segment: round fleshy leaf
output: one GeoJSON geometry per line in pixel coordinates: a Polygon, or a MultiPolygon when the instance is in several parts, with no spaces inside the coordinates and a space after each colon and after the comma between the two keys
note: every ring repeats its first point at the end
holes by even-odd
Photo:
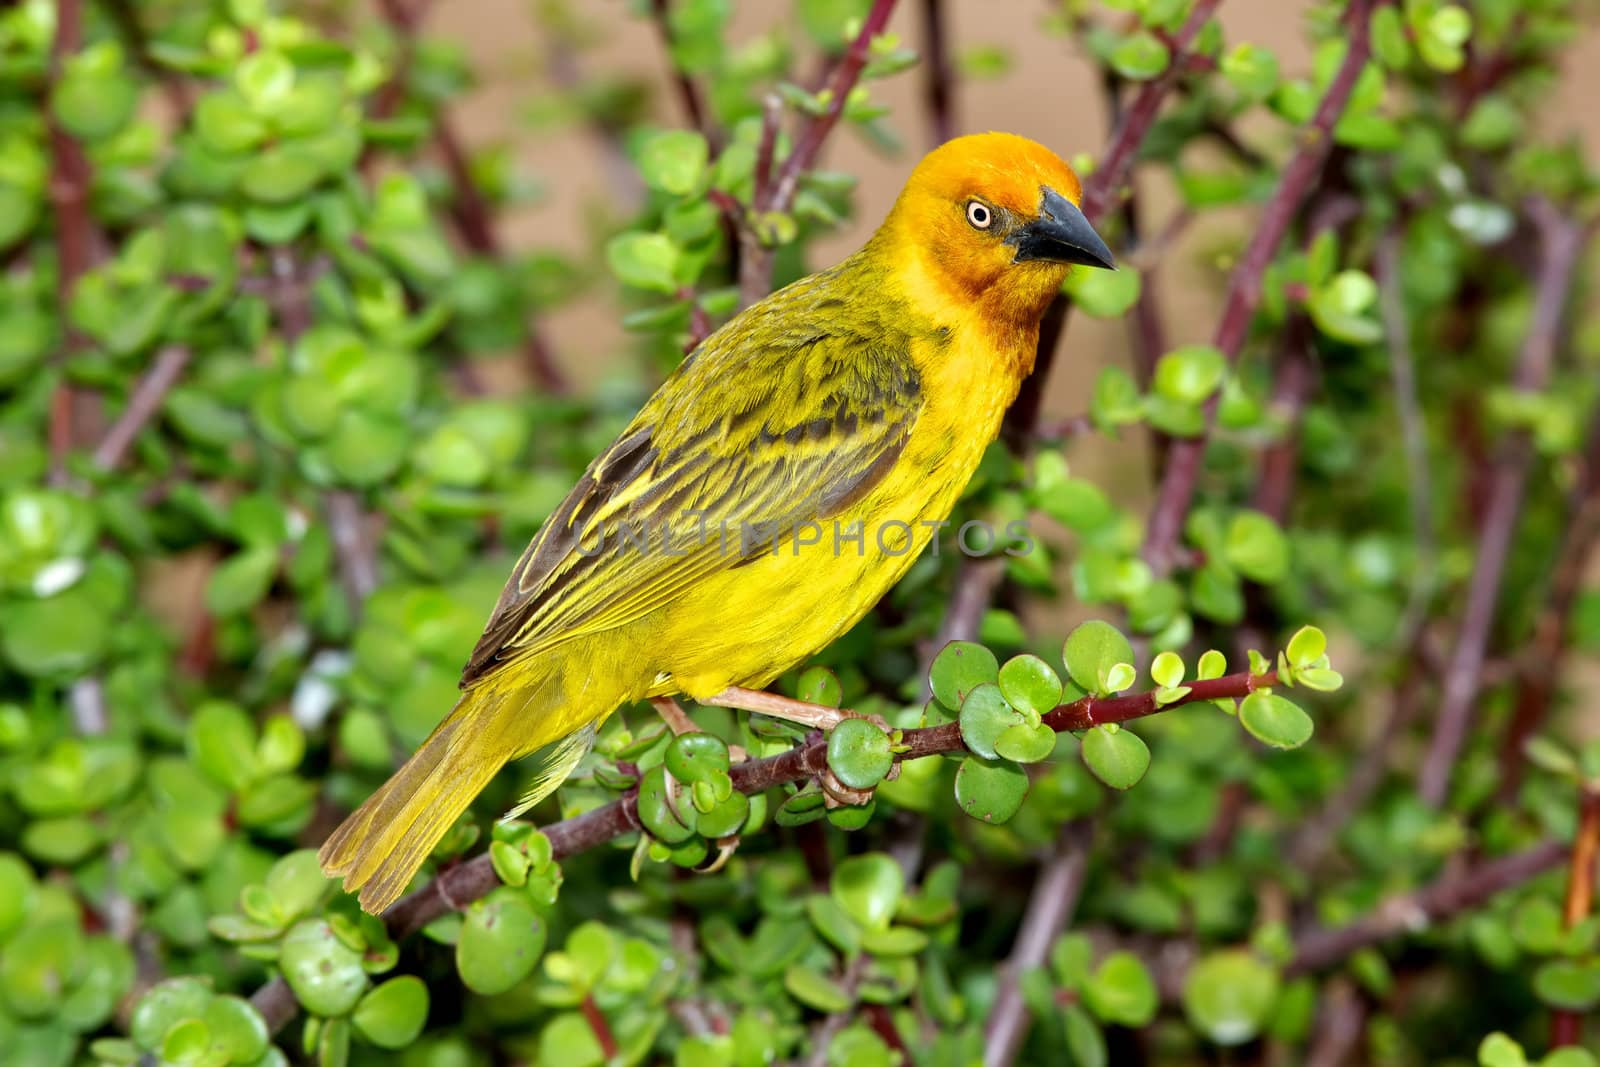
{"type": "Polygon", "coordinates": [[[356,1007],[351,1020],[357,1032],[370,1043],[386,1049],[401,1049],[412,1043],[420,1033],[427,1020],[429,1001],[428,989],[419,977],[406,975],[390,979],[369,992],[356,1007]]]}
{"type": "Polygon", "coordinates": [[[813,666],[803,672],[797,682],[795,695],[797,699],[820,705],[837,708],[841,706],[843,698],[842,686],[832,670],[821,666],[813,666]]]}
{"type": "Polygon", "coordinates": [[[500,886],[467,909],[456,946],[456,962],[463,984],[473,991],[486,996],[506,992],[531,974],[545,948],[546,925],[523,890],[500,886]]]}
{"type": "Polygon", "coordinates": [[[1053,754],[1057,740],[1057,733],[1045,723],[1034,725],[1020,723],[1007,729],[996,739],[994,747],[999,757],[1024,764],[1041,762],[1053,754]]]}
{"type": "Polygon", "coordinates": [[[1227,669],[1225,655],[1218,650],[1212,649],[1203,653],[1197,663],[1196,672],[1196,678],[1200,680],[1206,680],[1223,677],[1227,669]]]}
{"type": "Polygon", "coordinates": [[[1279,526],[1269,517],[1259,512],[1245,510],[1235,514],[1227,531],[1225,550],[1228,561],[1241,575],[1264,584],[1279,582],[1288,572],[1289,556],[1288,541],[1279,526]]]}
{"type": "Polygon", "coordinates": [[[1029,790],[1029,778],[1018,764],[1003,760],[986,760],[975,755],[964,758],[956,775],[955,794],[959,806],[971,817],[994,824],[1006,823],[1019,809],[1029,790]]]}
{"type": "Polygon", "coordinates": [[[695,732],[678,735],[669,745],[663,760],[668,771],[681,782],[696,782],[707,781],[715,774],[728,772],[730,765],[730,756],[727,744],[720,738],[706,732],[695,732]]]}
{"type": "Polygon", "coordinates": [[[999,669],[998,682],[1001,693],[1012,706],[1024,712],[1042,716],[1052,710],[1060,701],[1062,693],[1061,678],[1042,658],[1029,654],[1012,657],[999,669]]]}
{"type": "Polygon", "coordinates": [[[828,765],[843,784],[853,789],[868,790],[879,784],[892,768],[894,762],[889,737],[869,720],[851,717],[844,720],[828,735],[828,765]]]}
{"type": "Polygon", "coordinates": [[[55,1013],[59,1008],[67,982],[80,962],[84,940],[75,920],[59,919],[25,925],[9,940],[0,956],[0,998],[11,1010],[13,1016],[36,1017],[55,1013]]]}
{"type": "Polygon", "coordinates": [[[1239,706],[1239,720],[1247,731],[1263,743],[1276,748],[1293,749],[1305,744],[1313,735],[1314,725],[1309,715],[1296,704],[1272,692],[1256,691],[1245,697],[1239,706]]]}
{"type": "Polygon", "coordinates": [[[830,880],[830,893],[834,901],[853,919],[865,929],[884,929],[889,925],[904,893],[904,872],[892,858],[882,853],[869,853],[847,858],[839,864],[830,880]]]}
{"type": "Polygon", "coordinates": [[[1286,653],[1290,662],[1297,667],[1309,667],[1326,653],[1326,637],[1322,630],[1314,626],[1303,626],[1292,636],[1286,647],[1286,653]]]}
{"type": "Polygon", "coordinates": [[[1114,725],[1093,727],[1083,735],[1080,749],[1083,760],[1093,774],[1108,786],[1117,789],[1128,789],[1142,778],[1149,766],[1150,756],[1148,748],[1138,735],[1114,725]]]}
{"type": "Polygon", "coordinates": [[[1158,686],[1165,688],[1176,688],[1182,684],[1185,667],[1182,659],[1177,653],[1170,651],[1163,651],[1156,656],[1151,665],[1151,676],[1158,686]]]}
{"type": "Polygon", "coordinates": [[[1149,971],[1138,957],[1127,951],[1118,951],[1107,956],[1088,981],[1084,991],[1087,1004],[1097,1018],[1107,1023],[1136,1028],[1144,1026],[1152,1019],[1158,1006],[1157,989],[1149,971]]]}
{"type": "Polygon", "coordinates": [[[1211,345],[1186,345],[1167,353],[1158,361],[1152,382],[1154,392],[1175,403],[1190,405],[1200,404],[1209,398],[1220,385],[1227,370],[1227,360],[1221,351],[1211,345]]]}
{"type": "Polygon", "coordinates": [[[985,647],[971,642],[951,641],[939,652],[930,667],[929,680],[933,694],[946,708],[960,708],[971,691],[979,685],[998,682],[998,662],[994,654],[985,647]]]}
{"type": "Polygon", "coordinates": [[[1068,276],[1064,289],[1075,305],[1093,318],[1118,318],[1136,304],[1141,292],[1142,275],[1136,270],[1074,270],[1068,276]]]}
{"type": "Polygon", "coordinates": [[[1590,1011],[1600,1004],[1600,961],[1591,957],[1586,959],[1557,959],[1545,962],[1534,972],[1533,983],[1534,990],[1541,1000],[1557,1009],[1581,1013],[1590,1011]]]}
{"type": "Polygon", "coordinates": [[[279,960],[285,978],[301,1004],[312,1014],[327,1017],[343,1015],[352,1009],[371,983],[362,965],[361,954],[338,938],[328,922],[308,918],[294,925],[284,938],[279,960]]]}
{"type": "Polygon", "coordinates": [[[1277,972],[1250,952],[1242,949],[1214,953],[1197,961],[1185,978],[1182,996],[1184,1007],[1190,1022],[1210,1040],[1221,1045],[1240,1045],[1258,1036],[1277,998],[1279,983],[1277,972]]]}
{"type": "Polygon", "coordinates": [[[679,196],[692,192],[704,173],[708,162],[709,150],[705,137],[694,131],[672,130],[655,134],[648,139],[640,149],[639,164],[642,175],[651,187],[679,196]]]}
{"type": "Polygon", "coordinates": [[[741,829],[749,818],[751,806],[749,797],[736,791],[697,816],[697,831],[707,838],[720,838],[736,833],[741,829]]]}
{"type": "Polygon", "coordinates": [[[637,803],[638,816],[645,828],[656,840],[668,845],[682,843],[695,835],[694,810],[687,791],[681,791],[674,802],[669,802],[665,770],[664,766],[658,765],[645,772],[640,781],[637,803]]]}
{"type": "Polygon", "coordinates": [[[204,1013],[213,995],[208,982],[199,978],[184,977],[165,980],[152,987],[140,1000],[131,1018],[130,1035],[141,1048],[156,1050],[169,1029],[183,1019],[199,1017],[204,1013]]]}
{"type": "Polygon", "coordinates": [[[1004,697],[998,685],[984,682],[973,689],[961,706],[959,721],[963,741],[969,750],[986,759],[998,759],[995,745],[1001,735],[1014,726],[1025,725],[1025,718],[1004,697]]]}
{"type": "Polygon", "coordinates": [[[1134,655],[1131,643],[1117,628],[1101,620],[1091,620],[1077,626],[1068,637],[1063,647],[1063,659],[1070,676],[1078,686],[1088,692],[1102,694],[1110,691],[1107,684],[1114,666],[1133,662],[1134,655]]]}
{"type": "Polygon", "coordinates": [[[236,1064],[252,1064],[266,1053],[270,1043],[270,1034],[264,1018],[249,1002],[238,996],[225,995],[213,997],[206,1006],[203,1017],[211,1036],[211,1048],[218,1053],[226,1053],[228,1062],[236,1064]]]}

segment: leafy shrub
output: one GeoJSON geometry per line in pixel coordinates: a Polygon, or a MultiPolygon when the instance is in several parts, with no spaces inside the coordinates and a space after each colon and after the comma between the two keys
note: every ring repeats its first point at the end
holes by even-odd
{"type": "MultiPolygon", "coordinates": [[[[1309,70],[1221,30],[1218,0],[1073,1],[1039,22],[1100,75],[1118,121],[1105,149],[1082,157],[1085,208],[1124,256],[1123,270],[1075,274],[1057,310],[1135,323],[1128,364],[1103,368],[1081,413],[1040,411],[1063,314],[1045,331],[1038,369],[955,519],[1052,521],[1030,554],[927,555],[876,612],[782,687],[810,701],[864,713],[824,737],[707,707],[668,730],[647,707],[614,715],[574,780],[528,821],[488,821],[517,797],[508,773],[445,838],[414,894],[377,920],[322,878],[314,847],[435,723],[514,555],[658,376],[736,309],[817,263],[810,245],[853,213],[853,177],[817,165],[839,125],[892,148],[919,119],[947,132],[963,80],[1005,74],[1005,48],[949,39],[941,0],[889,21],[893,0],[800,0],[775,31],[735,40],[726,0],[659,0],[629,15],[658,22],[675,99],[582,71],[541,113],[582,125],[638,178],[640,209],[605,222],[582,261],[502,245],[493,216],[520,188],[499,157],[465,150],[450,113],[472,76],[459,50],[420,34],[420,4],[382,0],[378,22],[337,4],[21,1],[0,17],[0,800],[0,1041],[9,1063],[237,1065],[403,1063],[902,1064],[1315,1061],[1582,1067],[1585,1017],[1600,1001],[1592,870],[1600,835],[1600,748],[1570,721],[1567,664],[1600,648],[1600,596],[1585,583],[1600,521],[1596,319],[1585,302],[1599,202],[1592,159],[1538,133],[1553,71],[1594,6],[1581,0],[1308,4],[1309,70]],[[1238,210],[1215,329],[1205,343],[1170,344],[1152,293],[1190,220],[1238,210]],[[625,386],[579,396],[540,327],[551,308],[619,284],[636,345],[625,386]],[[1105,441],[1149,442],[1149,494],[1074,475],[1066,456],[1105,441]],[[929,116],[890,115],[875,91],[885,78],[925,78],[929,116]],[[1181,209],[1155,228],[1131,180],[1134,167],[1175,187],[1181,209]],[[481,355],[520,351],[526,387],[494,388],[481,355]],[[1069,629],[1035,608],[1055,600],[1093,618],[1069,629]],[[651,117],[682,104],[683,128],[651,117]]],[[[546,3],[532,17],[555,53],[610,32],[621,11],[546,3]]]]}

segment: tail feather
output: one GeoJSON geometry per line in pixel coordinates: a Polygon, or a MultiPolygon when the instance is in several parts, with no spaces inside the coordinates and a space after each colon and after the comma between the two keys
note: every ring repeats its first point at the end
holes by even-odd
{"type": "Polygon", "coordinates": [[[467,693],[415,753],[396,773],[332,833],[318,853],[323,870],[331,876],[343,876],[346,890],[358,891],[362,909],[377,915],[399,898],[436,844],[505,763],[521,753],[507,728],[523,717],[503,706],[509,699],[521,707],[526,702],[503,692],[474,690],[467,693]]]}
{"type": "Polygon", "coordinates": [[[593,747],[597,732],[597,724],[591,722],[549,746],[544,751],[530,756],[533,766],[529,782],[517,804],[501,818],[506,820],[515,819],[535,806],[552,793],[568,778],[593,747]]]}

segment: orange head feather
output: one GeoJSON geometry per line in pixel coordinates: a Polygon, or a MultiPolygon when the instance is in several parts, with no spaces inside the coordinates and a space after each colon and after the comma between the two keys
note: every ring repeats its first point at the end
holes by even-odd
{"type": "Polygon", "coordinates": [[[911,252],[916,272],[945,298],[979,306],[999,319],[1035,322],[1059,288],[1071,263],[1112,267],[1110,253],[1079,210],[1082,188],[1072,168],[1046,147],[1017,135],[993,132],[955,138],[926,155],[914,171],[874,243],[885,254],[904,262],[911,252]]]}

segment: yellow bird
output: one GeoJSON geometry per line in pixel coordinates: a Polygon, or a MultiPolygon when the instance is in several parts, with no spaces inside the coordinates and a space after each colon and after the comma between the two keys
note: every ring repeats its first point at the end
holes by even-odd
{"type": "Polygon", "coordinates": [[[1073,264],[1112,268],[1112,256],[1080,210],[1081,186],[1072,169],[1047,148],[1015,135],[991,133],[953,139],[921,160],[882,226],[860,250],[832,268],[795,282],[742,312],[705,341],[656,392],[620,436],[596,458],[518,561],[462,676],[462,697],[418,751],[326,840],[319,859],[374,914],[396,901],[443,834],[506,762],[545,749],[520,812],[555,790],[588,751],[598,726],[621,704],[682,694],[696,700],[831,726],[838,713],[757,691],[849,629],[901,577],[951,510],[1033,365],[1040,318],[1073,264]]]}

